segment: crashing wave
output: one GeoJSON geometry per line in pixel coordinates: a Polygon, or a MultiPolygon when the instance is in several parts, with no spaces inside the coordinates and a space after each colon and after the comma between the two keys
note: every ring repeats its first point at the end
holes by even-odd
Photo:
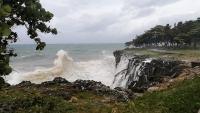
{"type": "Polygon", "coordinates": [[[14,72],[10,75],[5,78],[9,84],[16,84],[21,82],[22,81],[30,81],[34,83],[40,83],[46,81],[51,80],[56,77],[62,77],[72,82],[78,79],[88,80],[92,80],[99,81],[106,85],[110,86],[111,85],[114,78],[114,73],[115,69],[114,64],[115,64],[114,57],[106,56],[106,55],[101,59],[97,60],[93,60],[87,61],[76,62],[70,57],[66,51],[62,50],[61,50],[56,53],[57,58],[54,60],[54,64],[52,67],[48,68],[43,68],[35,69],[37,70],[31,72],[21,73],[14,72]]]}
{"type": "MultiPolygon", "coordinates": [[[[122,56],[121,59],[122,60],[118,63],[115,76],[112,87],[120,87],[127,88],[132,84],[133,88],[139,80],[143,75],[144,74],[142,74],[146,65],[146,64],[151,63],[152,59],[150,58],[144,58],[142,57],[140,58],[136,56],[131,60],[131,58],[129,58],[122,56]]],[[[143,76],[146,77],[148,76],[143,76]]]]}
{"type": "Polygon", "coordinates": [[[63,51],[65,50],[62,50],[58,51],[56,55],[57,57],[54,62],[54,66],[50,68],[36,69],[35,71],[31,72],[24,73],[20,75],[17,76],[16,72],[15,74],[11,74],[10,76],[13,76],[8,78],[12,78],[14,79],[9,79],[8,82],[11,83],[15,84],[16,82],[23,81],[27,81],[25,80],[31,81],[35,83],[39,83],[46,80],[50,80],[55,77],[57,77],[63,75],[63,73],[67,72],[71,72],[68,70],[71,70],[73,67],[73,60],[72,58],[68,56],[67,52],[63,51]],[[13,77],[14,76],[16,77],[13,77]]]}

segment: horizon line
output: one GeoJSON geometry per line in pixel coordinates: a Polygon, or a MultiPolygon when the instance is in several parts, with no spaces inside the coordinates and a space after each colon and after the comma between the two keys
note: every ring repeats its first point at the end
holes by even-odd
{"type": "MultiPolygon", "coordinates": [[[[71,44],[73,45],[84,44],[82,45],[87,44],[92,44],[90,45],[95,44],[125,44],[123,43],[46,43],[46,45],[58,45],[71,44]]],[[[12,43],[14,44],[9,44],[12,45],[37,45],[34,43],[12,43]]]]}
{"type": "MultiPolygon", "coordinates": [[[[50,45],[61,44],[125,44],[123,43],[114,43],[110,42],[112,43],[46,43],[46,45],[50,45]]],[[[13,44],[9,44],[12,45],[37,45],[34,43],[11,43],[13,44]]]]}

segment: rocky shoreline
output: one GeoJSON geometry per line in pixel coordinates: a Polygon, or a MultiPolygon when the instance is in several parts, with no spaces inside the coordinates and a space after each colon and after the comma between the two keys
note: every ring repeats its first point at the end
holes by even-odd
{"type": "MultiPolygon", "coordinates": [[[[89,106],[86,104],[92,103],[99,106],[98,112],[102,110],[101,106],[106,106],[110,109],[107,110],[114,112],[117,108],[113,108],[109,105],[123,107],[126,112],[126,107],[123,105],[135,106],[128,102],[131,102],[140,98],[140,97],[147,92],[152,92],[164,90],[169,89],[176,84],[185,80],[192,79],[200,75],[200,71],[199,62],[187,62],[178,60],[161,58],[153,58],[145,55],[127,54],[124,50],[113,52],[116,59],[116,68],[120,68],[119,72],[115,76],[114,84],[119,87],[111,88],[105,85],[100,82],[89,80],[77,80],[74,82],[70,82],[63,78],[57,77],[53,80],[44,82],[40,84],[35,84],[28,81],[24,81],[16,85],[11,85],[5,82],[1,76],[0,79],[0,95],[2,95],[0,99],[0,113],[12,113],[16,111],[16,110],[20,111],[20,109],[27,110],[25,109],[31,110],[31,106],[37,107],[38,106],[44,106],[39,109],[44,110],[42,109],[48,110],[52,108],[56,109],[56,105],[60,110],[66,111],[66,109],[62,109],[61,105],[59,107],[55,104],[59,104],[53,99],[59,99],[59,101],[63,101],[63,105],[84,106],[89,106]],[[125,87],[120,87],[121,85],[119,84],[125,85],[125,87]],[[124,67],[119,67],[122,63],[124,67]],[[4,98],[8,98],[5,101],[4,98]]],[[[78,108],[70,108],[69,111],[73,110],[78,108]]],[[[89,108],[86,110],[94,110],[93,108],[89,108]]],[[[128,108],[127,111],[132,109],[128,108]]],[[[107,113],[107,111],[104,112],[107,113]]]]}
{"type": "Polygon", "coordinates": [[[114,52],[114,54],[116,62],[116,68],[122,64],[119,63],[124,62],[128,64],[122,70],[118,72],[115,76],[114,84],[118,84],[120,86],[127,87],[125,88],[130,89],[134,92],[137,92],[142,93],[146,91],[152,91],[153,88],[156,92],[156,90],[164,89],[168,88],[165,86],[171,86],[169,85],[173,83],[172,81],[182,80],[189,79],[190,79],[199,74],[200,74],[200,63],[197,61],[187,61],[177,60],[170,58],[162,57],[158,58],[154,58],[146,55],[138,55],[138,54],[131,51],[121,50],[119,50],[114,52]]]}
{"type": "Polygon", "coordinates": [[[65,79],[60,77],[56,77],[53,81],[47,81],[40,84],[36,84],[32,83],[29,81],[24,81],[16,85],[14,85],[12,86],[4,82],[2,78],[1,86],[3,86],[0,88],[9,89],[9,88],[16,89],[36,89],[40,91],[40,93],[44,93],[45,95],[52,96],[59,96],[63,98],[64,99],[69,100],[71,99],[73,94],[76,93],[87,91],[89,91],[97,95],[104,96],[105,96],[110,100],[114,101],[125,102],[129,101],[129,99],[131,99],[135,98],[135,96],[133,92],[131,90],[120,88],[111,89],[110,87],[105,85],[100,82],[98,82],[90,80],[78,80],[74,82],[70,82],[65,79]],[[56,91],[55,91],[51,89],[56,88],[56,91]]]}
{"type": "Polygon", "coordinates": [[[164,84],[168,84],[167,86],[174,81],[181,78],[181,80],[194,77],[196,75],[200,74],[198,62],[193,62],[187,63],[183,61],[169,59],[159,58],[150,58],[149,56],[133,54],[134,53],[129,53],[125,50],[120,50],[114,52],[116,63],[116,69],[123,60],[127,60],[126,65],[124,70],[122,70],[115,75],[115,79],[112,84],[123,82],[126,80],[125,87],[123,88],[119,86],[112,89],[108,86],[105,85],[100,82],[89,80],[78,80],[74,82],[70,82],[63,78],[59,77],[56,78],[52,81],[47,81],[40,84],[35,84],[28,81],[24,81],[17,85],[13,86],[10,85],[3,80],[3,78],[0,78],[0,84],[1,88],[36,88],[41,89],[40,91],[48,94],[49,96],[54,95],[60,95],[64,97],[62,98],[68,99],[72,99],[71,93],[85,91],[90,91],[98,95],[108,96],[111,100],[118,101],[126,102],[137,97],[135,94],[139,93],[143,93],[146,91],[152,91],[152,89],[167,89],[162,87],[164,84]],[[51,92],[51,87],[59,87],[63,90],[59,90],[59,92],[51,92]],[[117,81],[117,77],[121,79],[117,81]]]}

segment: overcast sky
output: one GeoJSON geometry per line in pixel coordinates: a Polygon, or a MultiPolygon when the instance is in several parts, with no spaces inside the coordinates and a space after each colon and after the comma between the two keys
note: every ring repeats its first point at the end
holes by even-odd
{"type": "MultiPolygon", "coordinates": [[[[41,0],[42,5],[48,10],[52,12],[55,16],[50,24],[58,29],[58,35],[48,35],[44,34],[39,36],[48,43],[123,43],[132,40],[136,34],[140,34],[152,27],[158,24],[164,24],[170,23],[172,26],[174,22],[189,20],[194,19],[200,16],[200,0],[41,0]]],[[[32,43],[32,40],[29,40],[26,35],[23,28],[15,28],[20,34],[19,36],[21,37],[18,43],[32,43]]]]}

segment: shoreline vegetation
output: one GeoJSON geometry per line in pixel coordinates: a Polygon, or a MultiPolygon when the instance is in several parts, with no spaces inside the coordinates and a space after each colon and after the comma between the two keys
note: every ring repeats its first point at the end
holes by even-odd
{"type": "Polygon", "coordinates": [[[125,42],[126,46],[131,46],[143,48],[172,48],[176,49],[185,48],[197,48],[200,42],[200,18],[195,19],[197,20],[192,20],[188,21],[175,23],[173,27],[168,24],[164,26],[162,25],[158,25],[146,31],[142,34],[135,37],[136,38],[131,41],[126,43],[125,42]]]}

